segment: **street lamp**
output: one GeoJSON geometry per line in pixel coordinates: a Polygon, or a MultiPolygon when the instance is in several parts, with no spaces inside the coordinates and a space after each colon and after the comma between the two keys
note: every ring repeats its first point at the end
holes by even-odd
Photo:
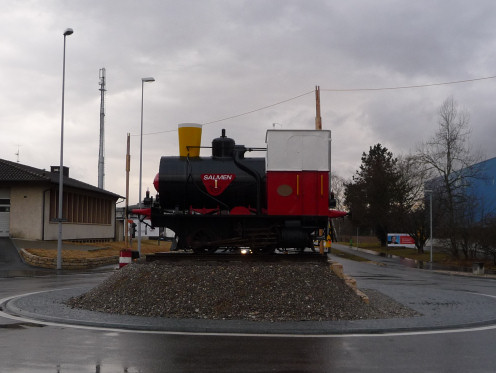
{"type": "Polygon", "coordinates": [[[65,83],[65,62],[66,40],[66,36],[73,34],[73,28],[68,28],[64,31],[63,66],[62,92],[61,127],[61,143],[60,156],[59,179],[59,195],[58,218],[58,234],[57,257],[57,268],[59,271],[62,267],[62,237],[63,203],[63,147],[64,125],[64,105],[65,83]]]}
{"type": "Polygon", "coordinates": [[[432,223],[432,198],[433,190],[425,190],[425,193],[429,193],[430,199],[430,262],[432,266],[433,258],[433,242],[432,223]]]}
{"type": "MultiPolygon", "coordinates": [[[[153,82],[156,80],[152,77],[148,77],[146,78],[142,78],[142,89],[141,112],[141,121],[140,144],[140,160],[139,183],[139,210],[142,206],[141,199],[142,201],[142,152],[143,130],[143,109],[144,87],[144,82],[153,82]]],[[[141,229],[141,221],[138,221],[138,250],[140,258],[141,256],[141,238],[142,234],[141,229]]]]}

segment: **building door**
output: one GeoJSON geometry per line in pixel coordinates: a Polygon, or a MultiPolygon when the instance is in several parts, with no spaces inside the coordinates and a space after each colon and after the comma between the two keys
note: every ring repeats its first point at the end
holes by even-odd
{"type": "Polygon", "coordinates": [[[0,237],[9,237],[10,229],[10,189],[0,189],[0,237]]]}

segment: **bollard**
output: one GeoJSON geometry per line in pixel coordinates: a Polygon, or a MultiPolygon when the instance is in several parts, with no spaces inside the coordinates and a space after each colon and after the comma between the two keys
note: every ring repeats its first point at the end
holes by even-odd
{"type": "Polygon", "coordinates": [[[120,251],[119,264],[119,269],[132,262],[132,251],[128,249],[125,249],[120,251]]]}

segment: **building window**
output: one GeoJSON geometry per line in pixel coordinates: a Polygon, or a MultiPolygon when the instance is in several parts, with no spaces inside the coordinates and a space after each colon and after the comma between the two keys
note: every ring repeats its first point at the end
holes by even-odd
{"type": "MultiPolygon", "coordinates": [[[[70,192],[64,192],[63,203],[63,210],[62,214],[64,221],[68,223],[91,224],[111,224],[111,213],[113,206],[113,200],[96,197],[70,192]]],[[[50,194],[50,220],[54,221],[58,219],[58,190],[52,190],[50,194]]]]}

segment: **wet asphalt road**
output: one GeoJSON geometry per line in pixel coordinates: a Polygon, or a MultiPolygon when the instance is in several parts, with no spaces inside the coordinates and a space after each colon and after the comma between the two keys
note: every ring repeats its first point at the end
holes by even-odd
{"type": "MultiPolygon", "coordinates": [[[[387,333],[389,327],[396,325],[394,319],[365,324],[376,328],[375,333],[336,334],[306,337],[302,336],[232,335],[172,334],[101,328],[89,329],[47,324],[21,318],[0,317],[0,372],[323,372],[494,372],[496,365],[494,354],[496,343],[496,329],[490,320],[496,317],[496,280],[446,275],[404,267],[397,260],[381,258],[381,265],[340,260],[344,265],[345,271],[355,277],[360,287],[380,289],[386,294],[430,313],[429,319],[435,327],[423,328],[421,318],[417,319],[420,329],[413,333],[413,321],[402,331],[387,333]],[[447,330],[436,330],[452,324],[457,325],[447,330]]],[[[0,241],[0,299],[37,291],[95,285],[110,275],[111,271],[95,271],[84,273],[61,273],[33,270],[18,263],[6,262],[4,244],[0,241]]]]}

